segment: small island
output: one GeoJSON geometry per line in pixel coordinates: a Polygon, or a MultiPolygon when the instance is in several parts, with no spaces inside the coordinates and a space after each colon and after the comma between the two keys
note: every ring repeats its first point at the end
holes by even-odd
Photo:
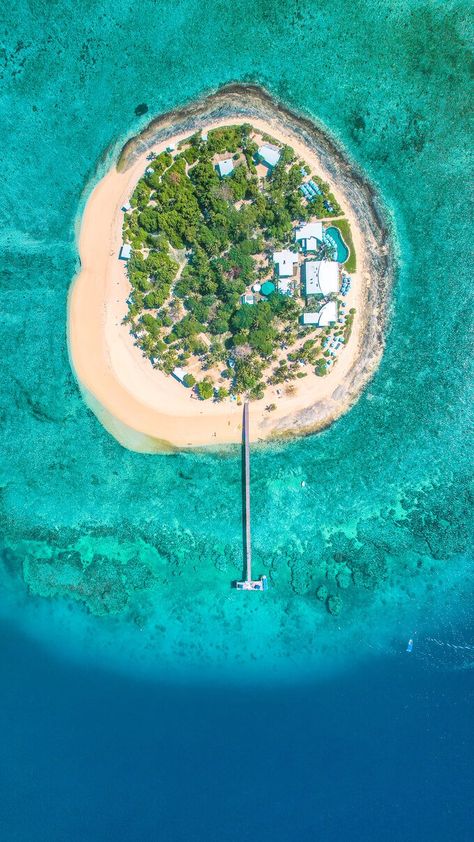
{"type": "Polygon", "coordinates": [[[366,242],[371,220],[360,220],[340,182],[330,177],[321,157],[274,114],[228,114],[215,120],[201,107],[202,114],[175,114],[176,130],[163,128],[166,118],[151,125],[135,143],[126,147],[118,164],[96,187],[85,210],[80,245],[83,267],[70,293],[69,326],[71,358],[86,400],[107,428],[123,443],[139,451],[240,441],[242,401],[253,401],[251,438],[255,439],[309,432],[327,425],[350,405],[354,398],[380,358],[382,342],[368,342],[367,327],[382,310],[374,294],[369,306],[370,264],[382,266],[387,251],[385,242],[375,260],[366,242]],[[83,250],[85,230],[91,242],[83,250]],[[98,251],[103,255],[101,270],[98,251]]]}
{"type": "Polygon", "coordinates": [[[355,309],[346,304],[352,285],[348,271],[357,269],[350,227],[327,183],[290,147],[254,130],[249,123],[199,132],[158,154],[150,153],[146,170],[124,209],[122,258],[127,260],[131,288],[126,319],[134,339],[155,368],[173,376],[203,400],[264,400],[268,386],[282,385],[291,394],[291,382],[313,373],[324,376],[350,338],[355,309]],[[351,244],[350,250],[345,244],[340,227],[351,244]]]}

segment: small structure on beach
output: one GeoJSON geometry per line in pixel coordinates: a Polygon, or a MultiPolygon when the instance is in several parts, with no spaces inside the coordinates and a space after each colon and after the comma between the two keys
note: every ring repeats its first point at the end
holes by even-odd
{"type": "Polygon", "coordinates": [[[311,222],[298,227],[295,233],[295,239],[304,252],[313,251],[317,251],[323,239],[323,227],[321,222],[311,222]]]}
{"type": "Polygon", "coordinates": [[[279,160],[281,155],[281,149],[273,144],[266,143],[258,147],[258,157],[260,161],[268,167],[271,168],[275,167],[279,160]]]}
{"type": "Polygon", "coordinates": [[[313,325],[319,327],[326,327],[333,323],[337,323],[338,313],[337,301],[329,301],[322,306],[318,311],[308,312],[302,314],[301,321],[301,325],[313,325]]]}
{"type": "Polygon", "coordinates": [[[131,254],[131,245],[129,244],[123,244],[121,248],[119,258],[122,260],[127,260],[130,258],[131,254]]]}
{"type": "Polygon", "coordinates": [[[232,158],[228,158],[224,160],[217,163],[216,167],[219,174],[221,178],[229,175],[233,172],[234,168],[234,164],[232,158]]]}
{"type": "Polygon", "coordinates": [[[125,202],[121,209],[124,213],[130,211],[132,206],[131,206],[130,202],[125,202]]]}
{"type": "Polygon", "coordinates": [[[337,261],[306,261],[302,267],[302,281],[304,288],[306,297],[315,296],[321,296],[325,297],[331,294],[336,294],[339,290],[339,265],[337,261]]]}
{"type": "Polygon", "coordinates": [[[275,265],[277,274],[279,278],[287,278],[293,276],[294,266],[298,261],[298,255],[289,250],[275,251],[272,258],[275,265]]]}
{"type": "Polygon", "coordinates": [[[172,372],[172,376],[179,382],[183,385],[185,385],[184,383],[184,379],[186,375],[186,370],[180,367],[176,367],[172,372]]]}

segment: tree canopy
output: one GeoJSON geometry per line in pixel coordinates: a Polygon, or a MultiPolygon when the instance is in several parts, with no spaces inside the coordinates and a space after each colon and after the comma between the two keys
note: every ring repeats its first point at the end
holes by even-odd
{"type": "MultiPolygon", "coordinates": [[[[273,271],[268,259],[272,250],[292,242],[294,223],[316,216],[330,216],[342,212],[327,184],[315,175],[311,176],[322,192],[309,202],[301,196],[300,187],[305,173],[310,174],[310,168],[295,157],[294,149],[283,145],[279,161],[266,179],[258,179],[256,164],[257,147],[250,124],[212,129],[204,140],[199,131],[178,145],[177,155],[163,152],[153,158],[130,198],[131,210],[124,218],[124,240],[133,246],[127,272],[131,286],[127,322],[143,352],[154,361],[154,365],[168,373],[198,357],[201,370],[208,372],[219,370],[233,394],[244,392],[254,398],[263,396],[263,372],[275,358],[276,349],[294,344],[302,335],[296,328],[302,303],[277,291],[266,298],[257,294],[255,304],[242,303],[241,297],[258,281],[266,280],[273,271]],[[233,157],[233,171],[223,179],[219,176],[215,163],[226,155],[233,157]]],[[[268,382],[282,382],[298,376],[297,367],[302,360],[314,365],[317,374],[326,373],[326,362],[315,348],[303,346],[278,362],[268,382]]],[[[221,386],[214,388],[211,375],[197,383],[193,374],[187,374],[185,382],[202,399],[224,400],[228,391],[221,386]]],[[[346,336],[350,335],[351,321],[346,328],[346,336]]]]}

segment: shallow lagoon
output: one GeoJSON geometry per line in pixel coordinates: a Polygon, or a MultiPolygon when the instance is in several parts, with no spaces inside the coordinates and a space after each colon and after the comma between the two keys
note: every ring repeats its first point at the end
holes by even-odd
{"type": "MultiPolygon", "coordinates": [[[[273,23],[253,14],[254,30],[241,32],[239,63],[233,68],[228,50],[203,20],[194,58],[177,57],[164,25],[148,23],[141,31],[157,67],[163,49],[172,61],[160,85],[144,50],[136,54],[126,31],[91,19],[85,29],[65,5],[58,8],[54,23],[43,18],[40,27],[26,13],[17,22],[26,46],[10,51],[3,96],[4,111],[10,115],[3,224],[2,346],[8,349],[2,365],[3,532],[11,570],[18,571],[36,594],[73,596],[72,613],[81,627],[84,607],[121,625],[125,637],[134,627],[167,662],[252,663],[260,658],[250,646],[238,651],[234,636],[243,629],[258,640],[265,628],[269,641],[260,654],[266,664],[285,663],[286,652],[331,649],[340,625],[357,628],[366,611],[412,587],[437,590],[437,576],[447,566],[455,580],[462,574],[453,559],[468,548],[470,507],[465,438],[469,414],[470,378],[465,305],[473,290],[458,245],[465,233],[459,208],[465,194],[464,42],[463,12],[421,11],[414,5],[388,10],[382,24],[365,3],[364,11],[350,13],[358,36],[344,17],[333,20],[328,4],[318,11],[318,32],[331,24],[339,49],[329,58],[315,47],[296,69],[280,50],[279,86],[270,85],[264,56],[275,53],[275,40],[291,37],[303,49],[309,31],[297,18],[277,33],[273,23]],[[236,601],[228,585],[241,571],[240,451],[147,457],[122,450],[103,430],[83,404],[69,366],[65,338],[66,295],[76,267],[74,230],[85,195],[129,132],[134,133],[151,116],[235,76],[257,78],[293,106],[320,119],[376,183],[392,215],[401,256],[386,351],[380,370],[354,409],[324,434],[295,442],[255,448],[252,458],[255,572],[270,571],[273,587],[259,607],[236,601]],[[322,580],[337,589],[338,558],[351,562],[356,558],[362,581],[342,592],[343,610],[335,620],[314,597],[322,580]],[[307,83],[315,74],[337,72],[345,71],[346,88],[335,87],[330,101],[307,83]],[[88,588],[72,592],[65,570],[75,579],[75,565],[89,565],[88,588]],[[449,264],[452,308],[442,321],[438,317],[449,264]],[[211,68],[196,59],[211,46],[215,57],[211,68]],[[134,117],[137,101],[149,103],[148,115],[134,117]],[[57,35],[57,25],[69,33],[67,50],[57,35]],[[308,643],[308,628],[318,628],[316,645],[308,643]],[[160,644],[156,642],[156,614],[162,616],[160,644]],[[60,89],[77,90],[76,97],[59,97],[60,89]],[[104,582],[111,580],[109,597],[101,600],[104,582]],[[43,179],[31,179],[29,172],[40,167],[43,179]],[[455,337],[448,360],[444,351],[449,338],[455,337]],[[440,229],[452,231],[449,239],[439,240],[440,229]],[[376,59],[378,85],[370,84],[376,59]],[[112,71],[112,54],[122,70],[112,71]]],[[[183,21],[193,6],[180,5],[183,21]]],[[[399,631],[404,641],[411,629],[399,631]]]]}
{"type": "MultiPolygon", "coordinates": [[[[470,647],[472,498],[468,445],[472,400],[472,364],[466,323],[473,291],[462,245],[467,237],[468,66],[466,5],[458,1],[445,4],[397,3],[334,3],[238,4],[162,3],[159,14],[154,3],[104,5],[79,12],[63,0],[53,11],[20,3],[11,10],[2,71],[3,157],[1,332],[2,493],[0,510],[4,545],[2,614],[28,637],[3,664],[19,663],[26,676],[33,661],[28,640],[78,665],[108,666],[123,676],[190,683],[198,673],[208,681],[280,683],[289,679],[312,708],[321,691],[299,681],[343,680],[356,663],[358,686],[371,686],[374,662],[394,676],[393,662],[414,632],[419,698],[429,698],[425,719],[389,715],[383,735],[417,722],[403,755],[388,755],[386,788],[377,789],[372,816],[380,816],[380,803],[404,804],[407,753],[426,736],[425,750],[415,755],[415,771],[437,784],[393,813],[403,831],[404,816],[416,820],[417,839],[445,839],[450,818],[436,797],[460,777],[468,778],[462,747],[467,731],[454,733],[466,709],[469,689],[453,693],[458,712],[442,701],[472,660],[443,659],[449,645],[470,647]],[[82,198],[124,140],[159,113],[232,79],[256,80],[293,107],[320,120],[376,183],[393,217],[401,256],[385,356],[379,371],[354,410],[323,434],[296,442],[255,448],[253,460],[255,572],[272,571],[272,587],[260,602],[238,601],[228,586],[241,566],[240,471],[238,451],[147,457],[125,451],[111,439],[82,402],[69,367],[65,337],[66,293],[76,269],[74,231],[82,198]],[[344,591],[341,615],[332,618],[315,598],[316,585],[335,575],[339,557],[355,557],[366,578],[344,591]],[[76,575],[79,563],[90,566],[87,589],[72,593],[64,565],[76,575]],[[449,267],[450,308],[439,317],[449,267]],[[422,815],[438,817],[439,834],[420,823],[422,815]],[[186,50],[176,33],[193,31],[193,50],[186,50]],[[438,734],[445,734],[445,754],[436,751],[438,734]],[[147,102],[149,114],[136,117],[135,108],[147,102]],[[441,665],[448,670],[430,693],[441,665]],[[330,98],[320,79],[332,78],[330,98]],[[396,769],[397,785],[390,786],[390,769],[396,769]],[[441,698],[436,721],[431,712],[441,698]]],[[[360,757],[371,738],[372,722],[356,718],[347,701],[336,723],[330,716],[334,685],[317,717],[331,724],[335,757],[360,757]]],[[[7,788],[10,829],[28,796],[28,769],[36,760],[15,730],[10,747],[18,762],[7,788]]],[[[275,767],[288,786],[287,819],[303,815],[294,782],[301,768],[301,752],[291,765],[291,728],[274,718],[282,752],[275,767]]],[[[24,703],[49,676],[33,673],[32,686],[15,682],[7,724],[35,721],[24,703]]],[[[212,704],[202,704],[197,726],[218,754],[212,704]]],[[[468,818],[462,798],[456,801],[451,835],[467,839],[468,818]]],[[[271,729],[265,692],[251,698],[256,720],[271,729]]],[[[84,747],[94,743],[93,713],[84,700],[84,738],[84,747]]],[[[330,780],[306,776],[305,804],[316,786],[329,793],[330,780]]],[[[310,767],[320,734],[306,730],[306,762],[310,767]]],[[[254,790],[274,776],[255,759],[254,790]]],[[[177,768],[202,756],[189,731],[189,755],[176,760],[177,768]]],[[[54,805],[54,782],[44,777],[43,803],[54,805]]],[[[238,756],[228,773],[229,789],[238,788],[238,756]]],[[[390,681],[374,700],[389,706],[390,681]]],[[[125,741],[124,754],[140,763],[134,747],[125,741]]],[[[273,804],[272,829],[285,807],[273,804]]],[[[146,758],[146,731],[135,734],[146,758]]],[[[349,837],[357,838],[347,814],[343,815],[349,837]]],[[[118,711],[125,730],[131,708],[118,711]]],[[[102,732],[116,741],[117,724],[102,732]]],[[[37,709],[46,723],[46,701],[37,709]]],[[[236,711],[224,733],[235,728],[236,711]]],[[[327,769],[330,751],[319,762],[327,769]]],[[[144,719],[153,734],[153,716],[144,719]]],[[[76,820],[68,812],[66,829],[76,820]]]]}

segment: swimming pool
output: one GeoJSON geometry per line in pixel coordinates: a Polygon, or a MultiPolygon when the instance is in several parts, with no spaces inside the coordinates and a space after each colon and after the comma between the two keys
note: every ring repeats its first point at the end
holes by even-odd
{"type": "Polygon", "coordinates": [[[332,226],[326,229],[325,234],[329,236],[333,240],[337,247],[337,253],[336,260],[340,263],[345,263],[349,256],[349,250],[344,241],[338,227],[332,226]]]}

